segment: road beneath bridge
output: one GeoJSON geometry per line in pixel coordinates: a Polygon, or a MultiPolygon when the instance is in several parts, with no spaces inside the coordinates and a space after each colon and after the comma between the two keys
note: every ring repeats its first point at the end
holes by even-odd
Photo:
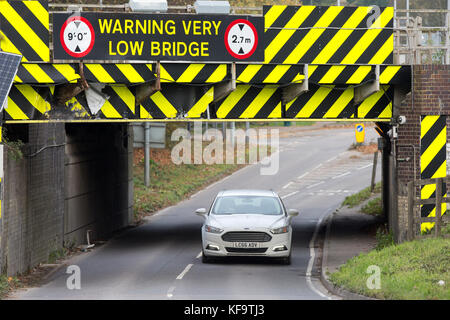
{"type": "MultiPolygon", "coordinates": [[[[12,299],[262,299],[330,299],[312,269],[312,277],[307,276],[311,263],[310,243],[319,221],[339,206],[345,197],[369,185],[371,176],[373,155],[348,150],[354,139],[354,131],[352,127],[318,130],[305,130],[300,136],[280,138],[280,170],[276,176],[263,176],[259,174],[260,164],[249,166],[199,192],[186,201],[161,211],[151,217],[141,226],[127,230],[106,244],[88,253],[77,256],[68,261],[67,265],[77,264],[81,270],[81,290],[68,290],[66,286],[67,275],[65,267],[60,269],[42,287],[19,291],[12,295],[12,299]],[[292,264],[288,266],[265,260],[240,258],[220,261],[210,264],[201,264],[201,241],[200,228],[203,220],[194,214],[195,208],[208,207],[219,190],[233,188],[270,188],[278,192],[283,199],[287,208],[298,208],[301,214],[293,220],[293,243],[292,264]]],[[[377,134],[371,127],[366,134],[366,141],[376,141],[377,134]]],[[[376,178],[380,179],[380,168],[376,178]]]]}

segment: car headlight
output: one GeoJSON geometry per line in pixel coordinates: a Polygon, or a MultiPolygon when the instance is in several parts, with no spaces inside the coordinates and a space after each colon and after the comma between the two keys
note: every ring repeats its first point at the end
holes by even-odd
{"type": "Polygon", "coordinates": [[[289,227],[288,226],[285,226],[281,227],[273,229],[270,230],[272,234],[278,234],[287,233],[289,231],[289,227]]]}
{"type": "Polygon", "coordinates": [[[222,232],[223,230],[219,228],[214,227],[209,225],[205,225],[205,231],[207,232],[214,233],[218,234],[222,232]]]}

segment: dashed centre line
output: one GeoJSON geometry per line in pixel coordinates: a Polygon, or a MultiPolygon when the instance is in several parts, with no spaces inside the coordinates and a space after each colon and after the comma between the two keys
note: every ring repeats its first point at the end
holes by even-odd
{"type": "Polygon", "coordinates": [[[184,270],[183,269],[182,273],[179,274],[176,279],[178,280],[182,280],[185,274],[192,268],[193,264],[188,264],[184,270]]]}

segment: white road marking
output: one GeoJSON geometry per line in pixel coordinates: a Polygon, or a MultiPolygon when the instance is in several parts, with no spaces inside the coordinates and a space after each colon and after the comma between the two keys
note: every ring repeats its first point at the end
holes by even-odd
{"type": "Polygon", "coordinates": [[[182,280],[185,274],[190,270],[193,265],[194,264],[188,264],[184,270],[183,271],[183,272],[178,275],[176,279],[178,280],[182,280]]]}
{"type": "Polygon", "coordinates": [[[323,165],[321,164],[318,165],[312,169],[312,171],[317,169],[321,167],[323,165]]]}
{"type": "Polygon", "coordinates": [[[320,182],[319,182],[315,184],[311,185],[305,188],[308,189],[313,188],[314,187],[325,183],[326,182],[322,181],[320,182]]]}
{"type": "Polygon", "coordinates": [[[346,176],[347,175],[351,174],[351,172],[349,171],[346,172],[337,176],[332,177],[331,179],[335,179],[346,176]]]}
{"type": "Polygon", "coordinates": [[[286,189],[287,188],[292,184],[294,183],[292,182],[287,183],[284,187],[283,185],[282,189],[286,189]]]}
{"type": "Polygon", "coordinates": [[[293,195],[299,193],[299,191],[295,191],[293,192],[292,192],[286,195],[281,197],[281,199],[284,199],[293,195]]]}
{"type": "Polygon", "coordinates": [[[300,179],[304,177],[309,174],[309,171],[306,172],[300,176],[297,177],[297,179],[300,179]]]}
{"type": "MultiPolygon", "coordinates": [[[[315,256],[315,252],[314,247],[319,228],[322,222],[323,218],[322,216],[318,221],[316,225],[315,230],[309,244],[310,252],[310,261],[309,259],[306,275],[306,281],[311,290],[318,294],[320,296],[329,300],[332,298],[328,296],[319,291],[312,283],[311,278],[311,272],[314,264],[315,256]]],[[[329,211],[328,213],[324,216],[328,216],[329,211]]],[[[330,211],[331,209],[327,210],[330,211]]]]}
{"type": "Polygon", "coordinates": [[[333,157],[326,161],[326,162],[330,162],[336,159],[338,156],[335,156],[333,157]]]}
{"type": "Polygon", "coordinates": [[[196,260],[197,259],[201,258],[202,254],[202,251],[200,251],[200,253],[196,256],[196,260]]]}
{"type": "Polygon", "coordinates": [[[360,170],[373,166],[373,164],[368,164],[368,165],[361,167],[357,168],[357,170],[360,170]]]}
{"type": "Polygon", "coordinates": [[[167,293],[167,297],[170,298],[174,297],[173,296],[173,293],[175,289],[175,286],[171,286],[173,287],[170,287],[167,293]]]}

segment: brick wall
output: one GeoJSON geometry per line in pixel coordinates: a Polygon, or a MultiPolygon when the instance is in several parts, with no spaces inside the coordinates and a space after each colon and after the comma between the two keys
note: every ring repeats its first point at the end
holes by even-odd
{"type": "Polygon", "coordinates": [[[19,136],[23,140],[28,140],[23,149],[23,158],[15,159],[5,151],[3,207],[0,259],[0,271],[12,275],[25,272],[41,262],[47,262],[50,253],[67,245],[86,244],[86,230],[93,230],[94,239],[107,239],[112,232],[128,225],[133,220],[132,137],[126,124],[89,124],[67,125],[59,124],[11,125],[7,128],[10,137],[19,136]]]}
{"type": "MultiPolygon", "coordinates": [[[[398,211],[398,217],[402,235],[408,223],[407,210],[407,201],[405,204],[407,193],[407,182],[420,179],[420,121],[422,115],[447,115],[447,142],[450,142],[450,65],[414,65],[412,71],[412,78],[413,84],[412,91],[407,97],[400,107],[399,114],[406,116],[406,124],[398,126],[397,157],[398,192],[399,196],[398,211]],[[410,161],[405,161],[408,157],[410,161]]],[[[419,196],[419,187],[416,190],[416,196],[419,196]]],[[[450,162],[447,162],[447,166],[450,166],[450,162]]]]}

